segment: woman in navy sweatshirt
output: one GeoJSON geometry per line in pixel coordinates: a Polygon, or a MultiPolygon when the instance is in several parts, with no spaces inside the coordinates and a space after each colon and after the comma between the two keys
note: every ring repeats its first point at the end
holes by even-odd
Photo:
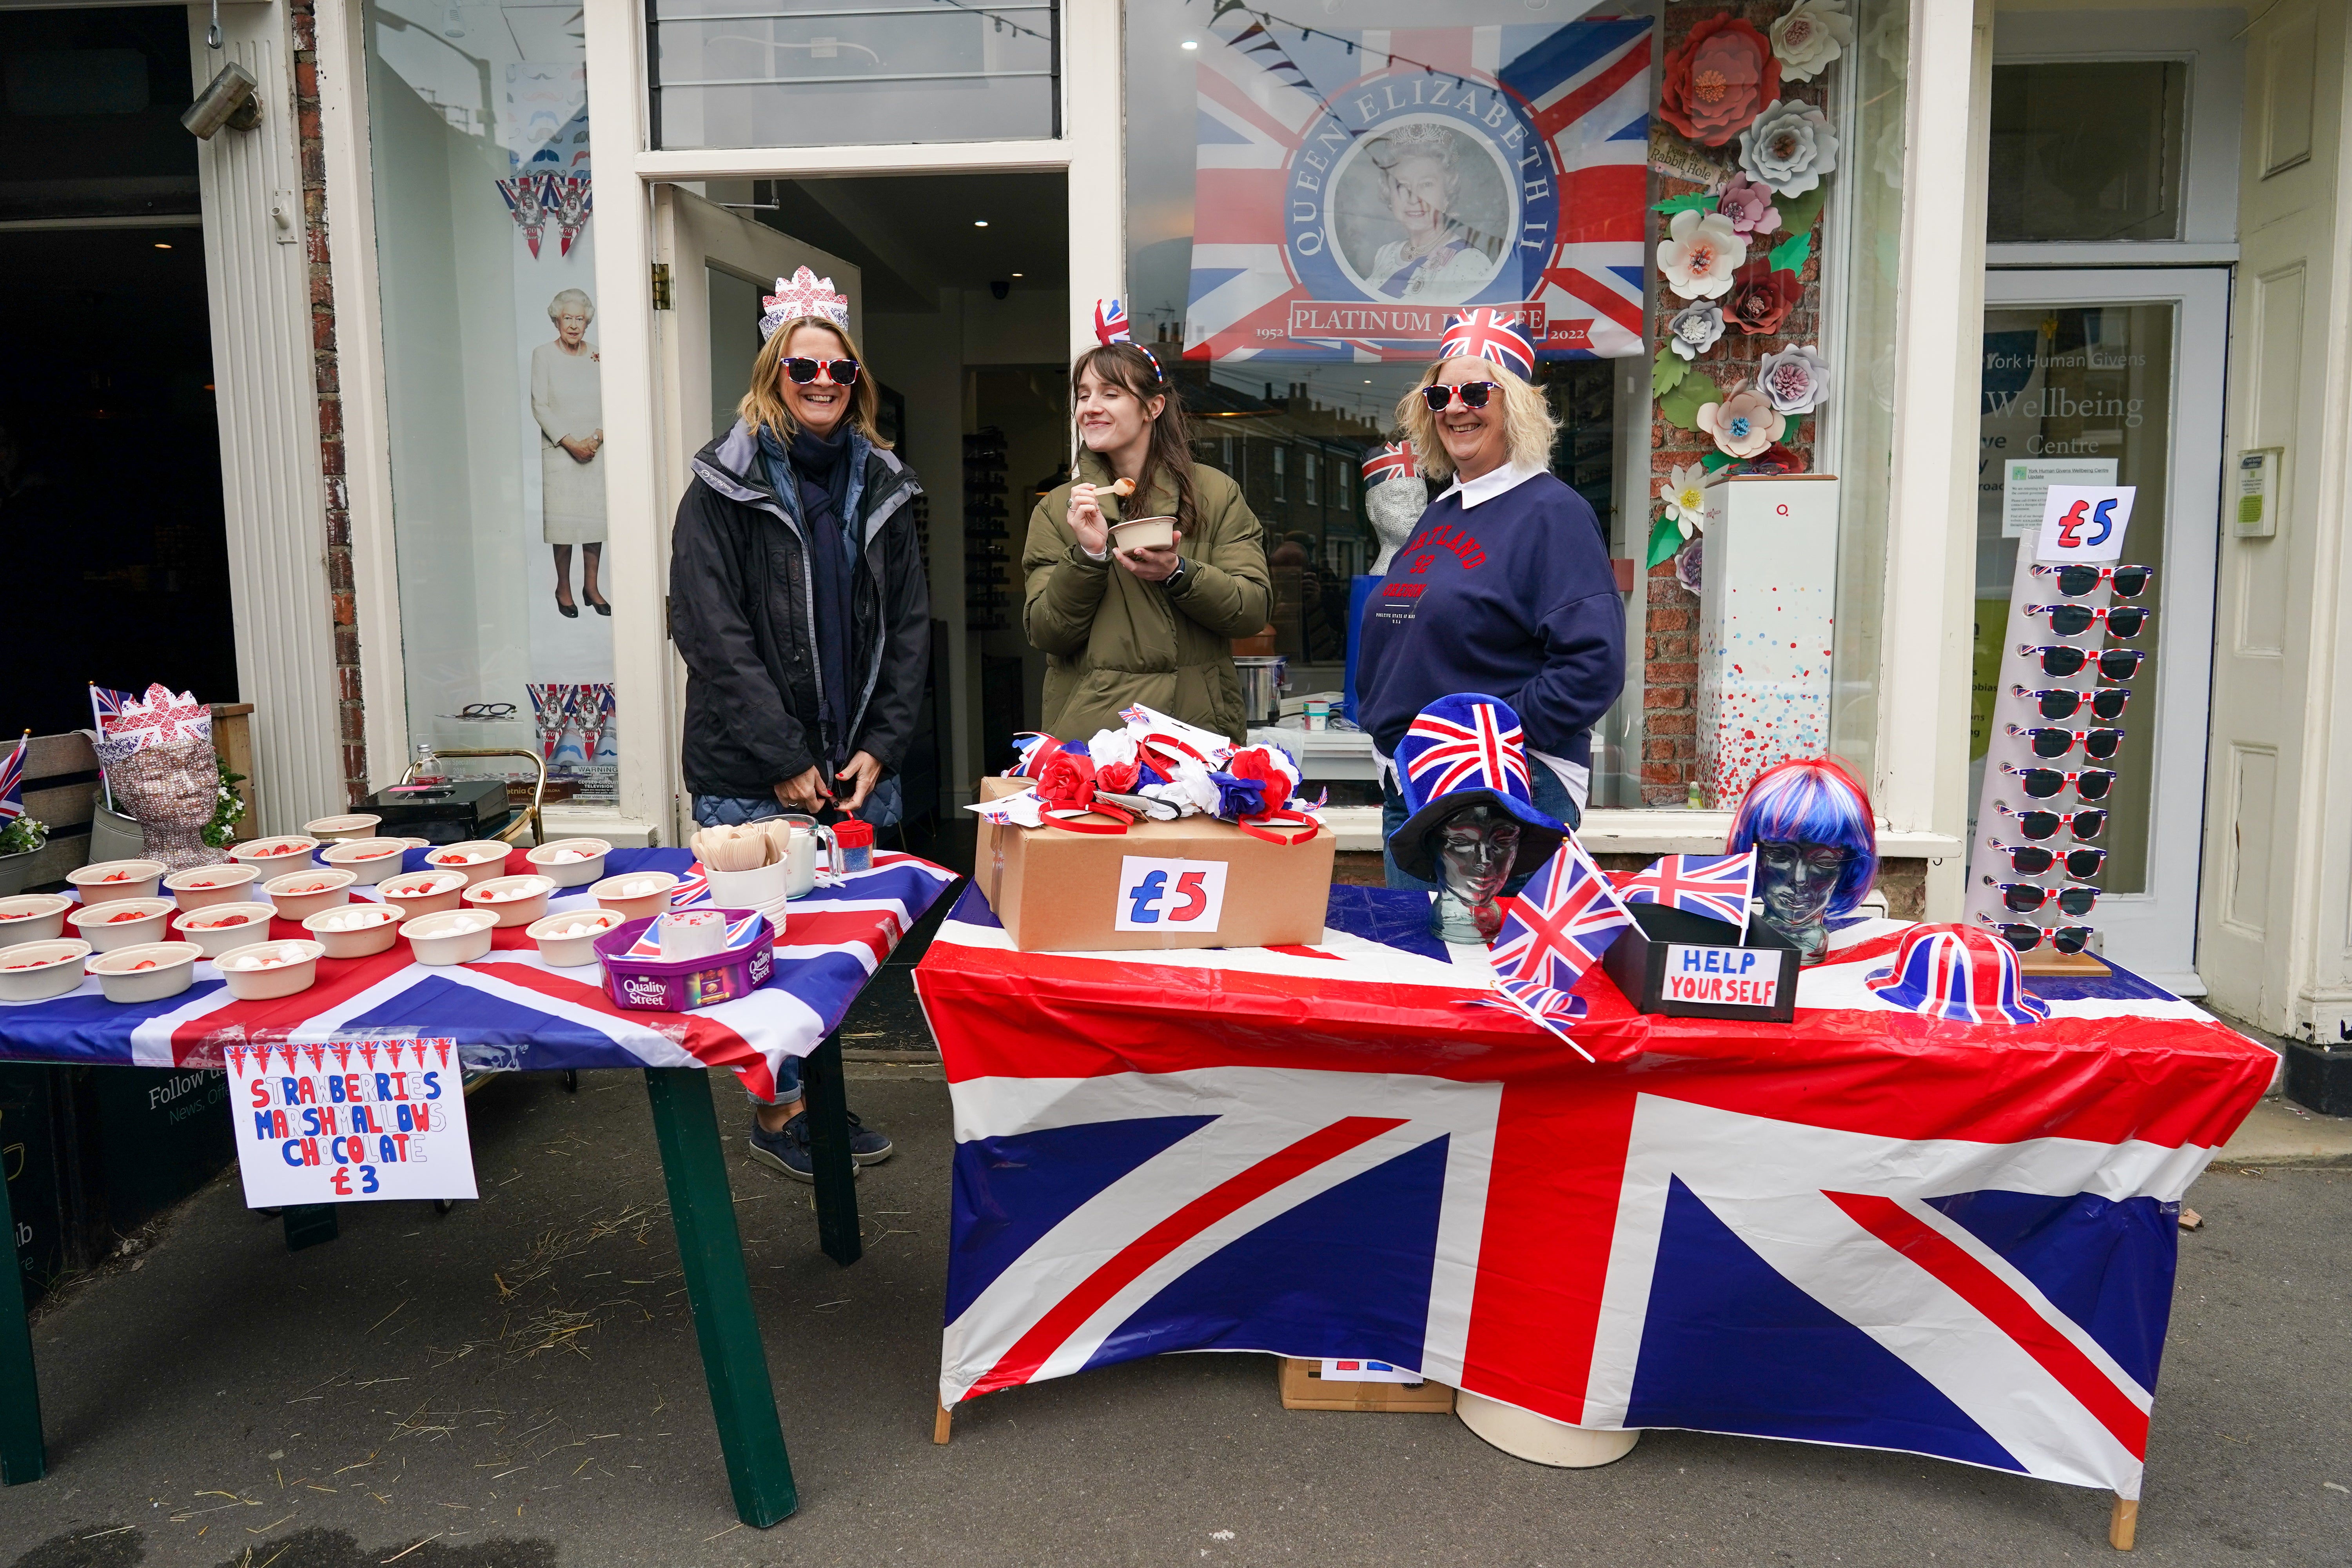
{"type": "MultiPolygon", "coordinates": [[[[1453,482],[1424,512],[1364,613],[1358,672],[1359,716],[1383,762],[1384,837],[1406,815],[1390,761],[1417,713],[1442,696],[1475,691],[1502,698],[1521,716],[1534,805],[1573,828],[1580,820],[1590,782],[1591,727],[1618,698],[1624,678],[1624,609],[1591,505],[1548,469],[1556,423],[1540,391],[1531,384],[1533,349],[1504,312],[1479,310],[1455,319],[1445,335],[1444,352],[1397,409],[1424,473],[1453,482]]],[[[1387,858],[1387,882],[1394,889],[1429,888],[1387,858]]]]}

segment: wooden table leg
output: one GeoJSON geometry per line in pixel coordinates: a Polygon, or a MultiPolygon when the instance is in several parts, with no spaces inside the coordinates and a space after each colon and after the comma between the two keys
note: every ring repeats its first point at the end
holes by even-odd
{"type": "Polygon", "coordinates": [[[20,1268],[15,1247],[16,1226],[6,1193],[5,1176],[0,1176],[0,1237],[6,1239],[0,1250],[0,1484],[14,1485],[38,1480],[47,1473],[36,1370],[20,1268]]]}
{"type": "Polygon", "coordinates": [[[802,1076],[809,1129],[822,1251],[843,1266],[856,1263],[863,1254],[855,1184],[856,1168],[852,1160],[845,1078],[837,1033],[831,1035],[803,1062],[802,1076]]]}
{"type": "Polygon", "coordinates": [[[950,1442],[952,1434],[952,1412],[942,1403],[939,1403],[936,1410],[933,1438],[935,1445],[946,1445],[950,1442]]]}
{"type": "Polygon", "coordinates": [[[2116,1496],[2112,1509],[2109,1533],[2111,1546],[2119,1551],[2132,1551],[2135,1545],[2138,1501],[2116,1496]]]}
{"type": "Polygon", "coordinates": [[[799,1505],[748,1280],[722,1147],[706,1072],[697,1068],[646,1068],[646,1077],[687,1289],[695,1321],[709,1394],[739,1519],[755,1528],[767,1528],[793,1514],[799,1505]]]}

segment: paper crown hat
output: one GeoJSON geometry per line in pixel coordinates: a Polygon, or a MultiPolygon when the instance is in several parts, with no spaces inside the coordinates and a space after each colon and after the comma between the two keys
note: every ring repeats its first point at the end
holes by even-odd
{"type": "Polygon", "coordinates": [[[2018,952],[2007,942],[1982,927],[1940,924],[1913,926],[1904,933],[1891,970],[1871,975],[1864,984],[1887,1004],[1928,1016],[1959,1022],[2031,1025],[2048,1018],[2049,1005],[2024,991],[2018,952]]]}
{"type": "Polygon", "coordinates": [[[1479,357],[1512,371],[1522,378],[1533,376],[1535,359],[1535,348],[1510,311],[1496,308],[1472,308],[1450,319],[1441,342],[1440,358],[1479,357]]]}
{"type": "Polygon", "coordinates": [[[1395,763],[1408,818],[1388,840],[1398,867],[1423,880],[1433,879],[1434,859],[1431,840],[1443,822],[1459,809],[1482,805],[1496,805],[1520,824],[1520,838],[1513,875],[1534,870],[1554,855],[1567,832],[1562,824],[1533,805],[1528,762],[1519,716],[1499,698],[1470,692],[1441,698],[1419,713],[1397,749],[1395,763]]]}
{"type": "Polygon", "coordinates": [[[1414,449],[1409,442],[1390,442],[1369,449],[1361,463],[1361,472],[1367,486],[1376,486],[1392,479],[1420,478],[1414,449]]]}
{"type": "Polygon", "coordinates": [[[775,293],[763,297],[763,312],[760,325],[764,342],[785,321],[810,318],[827,320],[846,331],[850,324],[848,297],[835,290],[831,278],[819,278],[804,265],[789,279],[778,278],[775,293]]]}

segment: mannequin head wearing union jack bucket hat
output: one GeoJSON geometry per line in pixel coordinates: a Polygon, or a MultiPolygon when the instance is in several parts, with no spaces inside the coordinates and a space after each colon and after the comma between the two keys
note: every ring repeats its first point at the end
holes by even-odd
{"type": "Polygon", "coordinates": [[[1913,926],[1906,931],[1895,952],[1892,968],[1871,974],[1864,984],[1882,1001],[1930,1017],[1977,1024],[2005,1022],[2024,1026],[2047,1019],[2050,1006],[2024,990],[2018,953],[2009,943],[1983,927],[1943,924],[1913,926]]]}
{"type": "Polygon", "coordinates": [[[1511,310],[1475,306],[1450,320],[1439,353],[1396,407],[1396,419],[1412,439],[1423,472],[1442,482],[1458,474],[1470,479],[1504,466],[1547,468],[1558,425],[1541,391],[1530,383],[1535,371],[1535,348],[1511,310]]]}
{"type": "Polygon", "coordinates": [[[1148,504],[1156,486],[1166,484],[1173,492],[1173,515],[1180,529],[1189,529],[1196,511],[1189,427],[1177,390],[1166,377],[1158,356],[1134,341],[1123,304],[1117,299],[1097,300],[1094,314],[1097,345],[1077,356],[1071,375],[1072,407],[1080,442],[1119,475],[1121,456],[1139,455],[1135,493],[1122,510],[1130,518],[1159,514],[1148,504]]]}
{"type": "Polygon", "coordinates": [[[761,326],[765,341],[753,366],[750,389],[738,405],[739,417],[754,432],[765,428],[786,444],[803,426],[819,438],[830,437],[845,420],[857,434],[879,448],[892,446],[877,429],[879,401],[875,377],[867,372],[850,331],[848,299],[803,266],[790,279],[777,279],[775,293],[764,297],[761,326]]]}
{"type": "Polygon", "coordinates": [[[1762,923],[1796,943],[1806,963],[1819,962],[1827,950],[1826,919],[1852,914],[1874,881],[1876,870],[1875,821],[1866,790],[1839,761],[1825,756],[1785,761],[1759,773],[1737,808],[1727,843],[1727,853],[1758,850],[1756,889],[1763,903],[1762,923]]]}
{"type": "Polygon", "coordinates": [[[1439,835],[1457,813],[1483,806],[1517,831],[1517,854],[1509,876],[1538,870],[1557,851],[1567,831],[1563,825],[1533,805],[1529,767],[1519,717],[1503,700],[1484,694],[1464,693],[1444,697],[1422,710],[1397,748],[1394,762],[1408,818],[1389,839],[1389,847],[1400,869],[1423,880],[1436,880],[1439,835]]]}

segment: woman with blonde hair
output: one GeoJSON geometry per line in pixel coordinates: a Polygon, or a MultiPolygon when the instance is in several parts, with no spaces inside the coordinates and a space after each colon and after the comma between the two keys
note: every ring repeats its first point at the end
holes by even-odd
{"type": "Polygon", "coordinates": [[[582,595],[598,615],[610,616],[610,605],[599,590],[598,575],[606,517],[601,452],[603,440],[599,351],[584,335],[595,311],[588,293],[568,287],[552,296],[547,309],[557,337],[534,348],[531,357],[530,396],[534,417],[542,431],[542,540],[552,547],[558,610],[566,618],[577,618],[579,609],[571,594],[570,567],[574,544],[583,552],[582,595]]]}
{"type": "MultiPolygon", "coordinates": [[[[1450,322],[1440,353],[1396,409],[1423,473],[1450,485],[1423,513],[1363,615],[1357,679],[1360,720],[1382,760],[1386,832],[1406,817],[1391,759],[1419,714],[1440,698],[1466,692],[1499,698],[1520,716],[1535,806],[1573,827],[1580,819],[1590,781],[1590,729],[1616,700],[1624,679],[1624,612],[1598,521],[1589,503],[1549,470],[1557,422],[1532,377],[1535,351],[1507,310],[1475,308],[1450,322]]],[[[1400,869],[1391,855],[1386,867],[1391,888],[1429,888],[1400,869]]]]}
{"type": "MultiPolygon", "coordinates": [[[[735,825],[791,813],[840,813],[886,826],[901,819],[898,773],[913,737],[929,657],[929,603],[911,503],[922,487],[876,428],[878,397],[850,336],[847,299],[804,267],[765,300],[764,342],[732,429],[698,453],[675,524],[669,591],[670,633],[689,671],[682,740],[682,770],[698,823],[735,825]]],[[[814,1179],[795,1064],[786,1062],[773,1102],[758,1105],[751,1142],[753,1156],[803,1181],[814,1179]]],[[[891,1142],[853,1120],[852,1157],[862,1165],[888,1157],[891,1142]]]]}

